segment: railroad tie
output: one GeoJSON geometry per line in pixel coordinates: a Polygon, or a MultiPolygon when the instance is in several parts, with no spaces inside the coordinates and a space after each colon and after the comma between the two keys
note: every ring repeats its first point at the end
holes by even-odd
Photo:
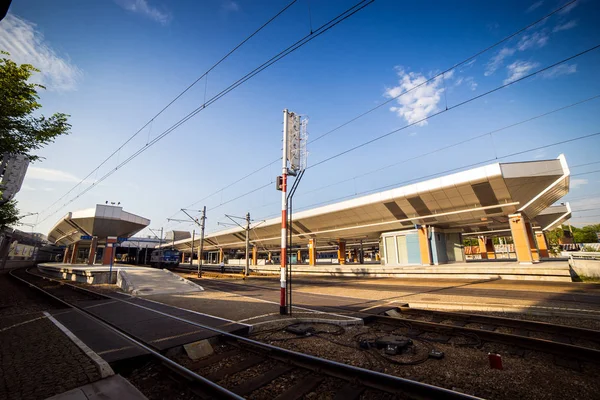
{"type": "Polygon", "coordinates": [[[300,381],[277,396],[274,400],[297,400],[301,398],[305,395],[309,393],[319,385],[324,379],[324,377],[310,374],[300,380],[300,381]]]}
{"type": "Polygon", "coordinates": [[[250,380],[235,386],[229,390],[241,396],[244,396],[271,382],[275,379],[284,374],[294,369],[294,367],[282,364],[277,366],[258,376],[250,380]]]}
{"type": "Polygon", "coordinates": [[[243,371],[251,367],[264,361],[263,357],[256,356],[252,356],[240,362],[229,367],[218,370],[205,377],[213,382],[221,380],[227,376],[243,371]]]}
{"type": "Polygon", "coordinates": [[[356,386],[351,383],[348,383],[340,390],[335,394],[334,400],[355,400],[359,399],[362,393],[366,390],[366,386],[356,386]]]}

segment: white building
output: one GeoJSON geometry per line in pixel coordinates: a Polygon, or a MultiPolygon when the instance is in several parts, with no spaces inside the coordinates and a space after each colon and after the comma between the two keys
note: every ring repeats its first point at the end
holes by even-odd
{"type": "Polygon", "coordinates": [[[1,159],[0,170],[0,189],[1,195],[0,204],[10,201],[19,191],[22,185],[29,164],[29,160],[26,155],[3,154],[1,159]]]}

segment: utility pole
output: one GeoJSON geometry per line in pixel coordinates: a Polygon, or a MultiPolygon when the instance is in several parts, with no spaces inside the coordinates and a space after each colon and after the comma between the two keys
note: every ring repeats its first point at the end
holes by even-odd
{"type": "Polygon", "coordinates": [[[199,261],[198,268],[198,275],[199,279],[201,277],[203,260],[203,252],[204,238],[205,230],[206,210],[206,206],[204,206],[202,211],[201,222],[201,232],[199,261]]]}
{"type": "MultiPolygon", "coordinates": [[[[159,249],[161,249],[162,251],[162,247],[163,231],[163,227],[161,227],[161,233],[159,241],[159,249]]],[[[159,269],[162,269],[162,256],[160,256],[159,259],[159,269]]]]}
{"type": "MultiPolygon", "coordinates": [[[[197,274],[198,278],[201,278],[202,270],[202,258],[203,252],[204,236],[205,230],[206,210],[206,206],[204,206],[202,211],[201,222],[198,222],[198,218],[193,218],[184,208],[180,210],[185,213],[193,222],[201,228],[201,234],[200,243],[199,256],[198,269],[197,274]]],[[[193,249],[194,239],[192,239],[192,259],[193,257],[193,249]]],[[[192,265],[192,261],[190,261],[190,265],[192,265]]]]}
{"type": "Polygon", "coordinates": [[[245,247],[246,257],[245,274],[243,275],[248,276],[249,274],[249,249],[250,239],[249,235],[250,229],[250,214],[251,213],[247,212],[246,217],[246,234],[245,247]]]}
{"type": "Polygon", "coordinates": [[[195,233],[195,229],[193,229],[192,236],[191,249],[190,264],[190,268],[194,267],[193,266],[193,255],[194,251],[195,233]]]}
{"type": "Polygon", "coordinates": [[[282,171],[281,185],[282,203],[281,233],[280,278],[280,315],[287,315],[286,296],[286,283],[287,247],[287,178],[288,170],[287,166],[288,158],[288,110],[284,108],[283,113],[283,140],[282,171]]]}
{"type": "MultiPolygon", "coordinates": [[[[163,231],[163,227],[161,227],[160,232],[159,246],[159,250],[163,251],[162,250],[162,245],[163,231]]],[[[162,266],[162,257],[163,256],[159,257],[159,268],[163,267],[162,266]]],[[[147,228],[156,236],[158,236],[154,230],[150,228],[147,228]]],[[[145,249],[148,250],[148,248],[145,249]]]]}

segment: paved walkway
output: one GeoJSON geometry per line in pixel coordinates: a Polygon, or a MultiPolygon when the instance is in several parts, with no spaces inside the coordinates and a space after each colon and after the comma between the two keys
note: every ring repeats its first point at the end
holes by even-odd
{"type": "MultiPolygon", "coordinates": [[[[600,284],[493,280],[433,280],[378,278],[302,277],[295,277],[293,281],[294,305],[322,310],[326,307],[340,307],[354,310],[367,309],[371,307],[409,305],[416,308],[436,308],[457,310],[522,312],[552,315],[569,315],[574,313],[591,318],[600,319],[600,284]]],[[[223,292],[248,298],[276,303],[279,298],[279,282],[277,278],[269,277],[251,277],[245,280],[237,279],[224,280],[210,279],[201,279],[207,293],[214,291],[224,297],[223,292]]]]}
{"type": "Polygon", "coordinates": [[[0,399],[43,399],[100,379],[100,375],[96,367],[88,357],[43,314],[43,310],[56,309],[55,305],[47,303],[47,299],[38,295],[6,274],[0,274],[0,399]]]}

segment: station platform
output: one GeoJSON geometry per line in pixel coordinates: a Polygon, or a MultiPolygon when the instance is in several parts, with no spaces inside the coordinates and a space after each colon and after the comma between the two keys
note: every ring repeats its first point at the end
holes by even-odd
{"type": "MultiPolygon", "coordinates": [[[[494,260],[478,260],[468,262],[426,266],[417,265],[397,266],[386,266],[378,264],[367,264],[349,263],[344,265],[334,264],[320,264],[313,266],[302,264],[293,264],[292,269],[295,274],[303,275],[353,277],[441,279],[495,279],[545,281],[572,282],[569,264],[567,260],[557,261],[543,261],[539,263],[528,265],[522,265],[514,261],[494,260]]],[[[250,267],[251,271],[264,274],[280,274],[280,265],[258,265],[250,267]]],[[[226,271],[240,271],[242,267],[225,265],[226,271]]],[[[219,270],[220,266],[212,264],[204,267],[208,270],[219,270]]],[[[181,264],[179,268],[196,268],[181,264]]]]}
{"type": "MultiPolygon", "coordinates": [[[[90,300],[80,301],[73,303],[128,334],[160,351],[216,336],[214,332],[186,323],[180,318],[236,334],[247,334],[250,329],[249,325],[195,311],[186,310],[117,292],[110,295],[114,299],[90,300]]],[[[114,363],[146,355],[147,353],[127,340],[86,315],[74,309],[52,311],[51,315],[70,332],[108,363],[114,363]]]]}
{"type": "Polygon", "coordinates": [[[144,295],[158,293],[182,293],[202,291],[202,287],[167,270],[118,264],[111,266],[91,266],[80,264],[43,263],[38,265],[38,270],[44,274],[56,278],[88,284],[116,284],[124,291],[136,295],[144,295]]]}
{"type": "MultiPolygon", "coordinates": [[[[293,292],[294,304],[300,307],[349,315],[356,311],[369,312],[378,309],[406,306],[410,307],[460,311],[498,312],[563,317],[573,317],[600,320],[600,284],[587,283],[490,279],[430,279],[314,276],[294,275],[293,282],[293,292]]],[[[274,276],[251,276],[245,279],[235,279],[233,275],[227,279],[201,278],[202,284],[207,294],[214,292],[219,293],[224,297],[238,295],[253,298],[257,301],[266,301],[277,302],[279,295],[279,278],[274,276]]],[[[183,296],[170,301],[185,303],[183,296]]],[[[193,274],[181,273],[194,281],[193,274]]],[[[162,301],[169,301],[165,296],[162,301]]]]}

